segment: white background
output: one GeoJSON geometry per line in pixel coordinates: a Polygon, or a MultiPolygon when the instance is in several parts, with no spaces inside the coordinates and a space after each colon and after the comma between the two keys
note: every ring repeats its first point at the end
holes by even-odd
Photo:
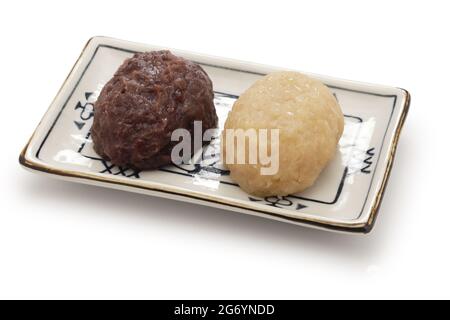
{"type": "Polygon", "coordinates": [[[155,1],[41,1],[2,1],[0,5],[1,170],[0,253],[0,298],[449,298],[450,275],[449,145],[450,89],[450,25],[448,1],[428,1],[422,7],[411,1],[378,1],[371,3],[360,1],[256,1],[155,1]],[[403,87],[412,94],[411,109],[401,136],[395,163],[376,227],[369,236],[354,236],[322,232],[229,212],[123,192],[64,182],[32,174],[19,167],[18,155],[58,90],[87,40],[95,34],[296,69],[343,78],[403,87]]]}

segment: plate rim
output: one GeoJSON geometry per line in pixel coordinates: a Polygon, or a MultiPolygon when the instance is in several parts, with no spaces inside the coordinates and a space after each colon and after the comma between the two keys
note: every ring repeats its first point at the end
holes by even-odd
{"type": "MultiPolygon", "coordinates": [[[[55,97],[20,154],[19,159],[19,163],[24,167],[36,171],[56,176],[75,179],[87,182],[92,181],[106,185],[110,184],[133,189],[143,190],[180,197],[190,198],[207,205],[213,205],[231,208],[235,211],[250,211],[255,214],[264,216],[268,218],[280,220],[290,223],[310,226],[335,231],[356,234],[367,234],[371,232],[375,224],[384,195],[387,184],[391,173],[400,135],[410,107],[411,95],[407,90],[397,87],[390,87],[403,93],[403,102],[400,106],[401,110],[398,121],[395,124],[392,141],[387,151],[388,157],[381,183],[374,196],[374,201],[370,209],[369,218],[352,220],[348,222],[330,221],[323,221],[323,219],[316,219],[312,216],[302,217],[294,217],[284,215],[267,210],[260,210],[253,207],[248,207],[242,204],[232,203],[226,200],[221,200],[205,194],[190,193],[187,191],[178,191],[175,187],[159,188],[154,184],[152,186],[130,182],[113,180],[105,176],[96,175],[95,173],[87,173],[79,171],[67,170],[37,162],[27,157],[27,152],[31,142],[37,130],[40,126],[56,100],[60,95],[68,81],[90,44],[96,40],[104,39],[112,41],[130,42],[114,38],[101,36],[94,36],[87,41],[79,56],[62,84],[55,97]]],[[[203,55],[210,58],[223,59],[215,56],[203,55]]],[[[235,60],[241,64],[247,62],[235,60]]],[[[231,59],[224,58],[230,61],[231,59]]]]}

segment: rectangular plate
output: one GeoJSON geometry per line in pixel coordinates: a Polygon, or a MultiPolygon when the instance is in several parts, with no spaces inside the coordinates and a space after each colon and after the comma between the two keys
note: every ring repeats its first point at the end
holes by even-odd
{"type": "MultiPolygon", "coordinates": [[[[136,52],[158,50],[163,48],[102,37],[95,37],[90,40],[28,143],[20,155],[20,162],[24,167],[68,180],[114,188],[222,208],[296,224],[343,232],[368,233],[372,229],[390,172],[401,128],[406,116],[410,100],[408,92],[402,89],[340,80],[323,76],[311,75],[325,83],[337,97],[345,115],[345,129],[335,158],[322,173],[315,185],[302,193],[284,197],[257,198],[244,193],[230,178],[220,165],[216,157],[206,157],[199,166],[171,166],[152,171],[136,171],[129,168],[115,166],[101,159],[93,150],[90,135],[93,113],[93,104],[105,83],[109,80],[122,62],[136,52]]],[[[221,128],[235,99],[261,76],[281,69],[176,50],[171,50],[174,54],[184,57],[201,65],[213,81],[215,93],[215,103],[221,128]]],[[[206,156],[210,147],[206,146],[202,151],[206,156]]]]}

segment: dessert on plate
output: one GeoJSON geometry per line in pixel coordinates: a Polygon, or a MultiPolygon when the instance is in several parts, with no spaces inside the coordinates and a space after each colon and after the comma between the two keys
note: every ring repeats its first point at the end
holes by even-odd
{"type": "MultiPolygon", "coordinates": [[[[267,136],[271,130],[278,130],[278,142],[267,138],[267,149],[278,154],[278,168],[271,174],[262,174],[261,170],[265,165],[258,154],[256,163],[239,163],[231,158],[231,163],[227,163],[226,133],[222,134],[222,158],[226,167],[230,170],[231,177],[247,192],[258,196],[287,195],[300,192],[309,187],[314,183],[322,170],[334,156],[338,142],[343,132],[344,122],[343,115],[339,105],[332,93],[324,84],[303,74],[296,72],[275,72],[260,79],[244,92],[234,104],[225,123],[224,131],[231,129],[241,129],[245,131],[250,129],[267,130],[267,136]]],[[[247,144],[243,151],[248,159],[252,156],[252,151],[247,144]]],[[[258,135],[258,149],[262,146],[261,136],[258,135]]],[[[232,150],[235,157],[240,150],[232,150]]],[[[232,143],[232,147],[237,148],[237,143],[232,143]]]]}
{"type": "Polygon", "coordinates": [[[186,129],[192,133],[194,121],[201,121],[203,130],[215,128],[218,121],[213,101],[214,95],[211,80],[202,68],[197,64],[180,57],[175,56],[168,50],[137,53],[122,64],[112,78],[103,88],[94,107],[94,120],[92,128],[92,138],[95,150],[100,156],[116,165],[129,166],[139,169],[154,169],[171,163],[171,152],[176,142],[170,140],[173,131],[180,128],[186,129]]]}
{"type": "MultiPolygon", "coordinates": [[[[333,157],[344,127],[343,114],[335,98],[327,87],[318,81],[298,72],[275,72],[259,79],[236,100],[226,120],[222,140],[222,159],[232,178],[244,191],[258,196],[285,195],[301,192],[313,184],[323,169],[333,157]],[[249,135],[241,148],[224,133],[229,130],[254,130],[267,133],[267,140],[263,141],[257,132],[256,149],[252,149],[249,135]],[[264,173],[268,163],[261,157],[263,148],[276,164],[264,173]],[[239,154],[254,162],[240,162],[235,160],[239,154]],[[276,140],[269,138],[271,131],[277,133],[276,140]],[[231,150],[226,147],[227,142],[232,142],[231,150]]],[[[202,132],[217,126],[218,120],[213,100],[214,96],[212,82],[204,70],[197,64],[174,55],[169,50],[136,53],[124,62],[103,88],[94,107],[94,120],[91,132],[95,151],[102,157],[119,166],[128,166],[139,169],[153,169],[173,163],[172,151],[178,142],[171,139],[173,132],[177,129],[187,129],[192,137],[195,121],[200,121],[202,132]]],[[[188,159],[198,150],[191,149],[188,159]]]]}

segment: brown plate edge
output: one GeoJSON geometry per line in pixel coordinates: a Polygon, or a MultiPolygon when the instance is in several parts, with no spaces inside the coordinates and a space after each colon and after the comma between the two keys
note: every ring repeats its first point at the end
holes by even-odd
{"type": "Polygon", "coordinates": [[[404,102],[402,106],[402,111],[400,119],[397,125],[396,130],[394,135],[394,139],[391,145],[389,152],[390,156],[389,157],[387,166],[383,177],[382,184],[380,188],[377,193],[375,203],[373,204],[369,218],[364,228],[364,233],[370,233],[374,227],[378,214],[380,207],[386,188],[391,172],[394,161],[400,135],[404,125],[410,106],[411,96],[409,92],[405,89],[401,88],[396,88],[403,92],[405,96],[404,102]]]}

